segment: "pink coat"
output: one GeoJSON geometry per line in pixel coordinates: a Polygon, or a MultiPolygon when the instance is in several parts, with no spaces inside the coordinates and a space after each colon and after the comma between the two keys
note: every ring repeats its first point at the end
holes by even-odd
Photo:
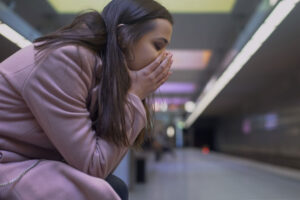
{"type": "MultiPolygon", "coordinates": [[[[128,148],[116,146],[96,136],[91,126],[86,100],[89,91],[93,91],[92,99],[95,99],[97,85],[93,85],[94,65],[101,67],[101,60],[96,54],[86,48],[73,45],[68,45],[57,49],[52,52],[40,63],[35,62],[34,49],[32,45],[18,51],[0,64],[0,199],[45,200],[106,200],[121,199],[104,179],[115,168],[126,153],[128,148]]],[[[126,120],[129,141],[132,144],[146,123],[146,114],[141,101],[136,95],[129,93],[127,98],[135,106],[132,113],[127,106],[126,120]],[[133,119],[133,126],[130,125],[133,119]]]]}

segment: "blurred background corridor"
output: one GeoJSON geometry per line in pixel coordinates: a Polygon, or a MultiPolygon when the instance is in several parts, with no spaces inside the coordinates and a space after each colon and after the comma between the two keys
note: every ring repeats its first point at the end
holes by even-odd
{"type": "Polygon", "coordinates": [[[235,199],[259,200],[263,199],[270,200],[294,200],[299,199],[300,193],[299,189],[300,185],[300,175],[299,171],[281,167],[277,167],[267,164],[259,163],[248,160],[213,152],[208,155],[195,148],[187,148],[176,151],[176,156],[172,155],[166,155],[160,162],[156,163],[153,158],[149,157],[147,169],[147,183],[137,185],[135,189],[131,192],[130,199],[135,200],[141,199],[146,200],[173,199],[173,200],[190,199],[234,200],[235,199]]]}
{"type": "MultiPolygon", "coordinates": [[[[175,21],[172,40],[168,48],[174,55],[173,74],[166,83],[155,92],[153,105],[156,117],[155,136],[152,140],[146,142],[141,151],[129,151],[114,173],[125,181],[130,190],[130,199],[135,200],[253,200],[300,200],[300,53],[300,4],[298,0],[157,0],[171,11],[175,21]]],[[[36,38],[51,32],[68,23],[81,11],[92,8],[100,12],[110,0],[0,0],[0,63],[21,48],[27,46],[36,38]]]]}

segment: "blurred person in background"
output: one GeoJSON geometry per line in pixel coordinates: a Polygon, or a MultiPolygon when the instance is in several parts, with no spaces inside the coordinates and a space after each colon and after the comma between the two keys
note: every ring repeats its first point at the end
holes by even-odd
{"type": "Polygon", "coordinates": [[[176,154],[174,148],[173,142],[172,142],[171,138],[169,138],[165,132],[166,131],[162,129],[155,133],[155,134],[152,140],[152,144],[154,151],[155,157],[155,161],[161,161],[163,154],[169,153],[174,158],[176,158],[176,154]]]}
{"type": "Polygon", "coordinates": [[[96,11],[85,12],[75,18],[72,23],[50,34],[35,40],[33,44],[18,51],[0,64],[0,199],[47,200],[97,200],[128,199],[128,190],[126,184],[119,178],[111,174],[131,146],[140,146],[144,140],[145,132],[151,130],[152,112],[147,100],[152,93],[168,79],[172,62],[172,55],[165,50],[171,38],[173,22],[172,17],[168,11],[158,3],[152,0],[112,0],[104,9],[101,14],[96,11]]]}

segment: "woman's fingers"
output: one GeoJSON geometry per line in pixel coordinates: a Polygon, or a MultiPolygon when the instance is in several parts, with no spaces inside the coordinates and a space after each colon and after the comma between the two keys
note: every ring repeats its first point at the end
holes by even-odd
{"type": "Polygon", "coordinates": [[[129,71],[130,76],[132,80],[131,91],[132,92],[136,94],[142,99],[143,99],[153,92],[167,80],[171,73],[169,71],[171,67],[172,63],[172,54],[166,55],[166,53],[163,53],[157,57],[153,62],[144,68],[140,70],[134,71],[129,71]]]}
{"type": "Polygon", "coordinates": [[[171,60],[173,59],[169,60],[167,67],[166,66],[163,72],[164,73],[161,73],[157,79],[157,81],[155,85],[156,85],[155,88],[155,90],[167,81],[169,77],[173,72],[170,72],[171,65],[173,64],[173,60],[171,60]]]}
{"type": "Polygon", "coordinates": [[[169,59],[166,64],[166,65],[162,67],[163,71],[159,73],[156,77],[156,83],[161,81],[162,79],[168,75],[170,69],[173,62],[173,61],[169,59]]]}
{"type": "Polygon", "coordinates": [[[156,90],[158,88],[167,81],[169,77],[172,73],[173,72],[168,72],[167,76],[166,76],[160,80],[161,81],[157,83],[159,84],[156,84],[155,89],[156,90]]]}
{"type": "Polygon", "coordinates": [[[146,73],[146,75],[149,75],[150,74],[158,68],[165,58],[166,57],[166,53],[164,52],[162,53],[148,66],[144,68],[144,69],[146,73]]]}
{"type": "Polygon", "coordinates": [[[170,55],[168,55],[160,65],[161,66],[157,67],[155,71],[152,71],[154,72],[150,75],[152,76],[157,78],[157,77],[164,72],[166,68],[168,68],[170,62],[172,58],[172,57],[171,53],[170,55]]]}

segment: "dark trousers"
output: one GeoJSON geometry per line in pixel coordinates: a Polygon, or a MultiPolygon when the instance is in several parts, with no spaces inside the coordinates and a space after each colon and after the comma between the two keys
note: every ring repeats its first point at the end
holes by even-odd
{"type": "Polygon", "coordinates": [[[108,182],[115,191],[120,197],[123,200],[128,200],[128,188],[125,182],[121,179],[114,175],[110,174],[105,180],[108,182]]]}

